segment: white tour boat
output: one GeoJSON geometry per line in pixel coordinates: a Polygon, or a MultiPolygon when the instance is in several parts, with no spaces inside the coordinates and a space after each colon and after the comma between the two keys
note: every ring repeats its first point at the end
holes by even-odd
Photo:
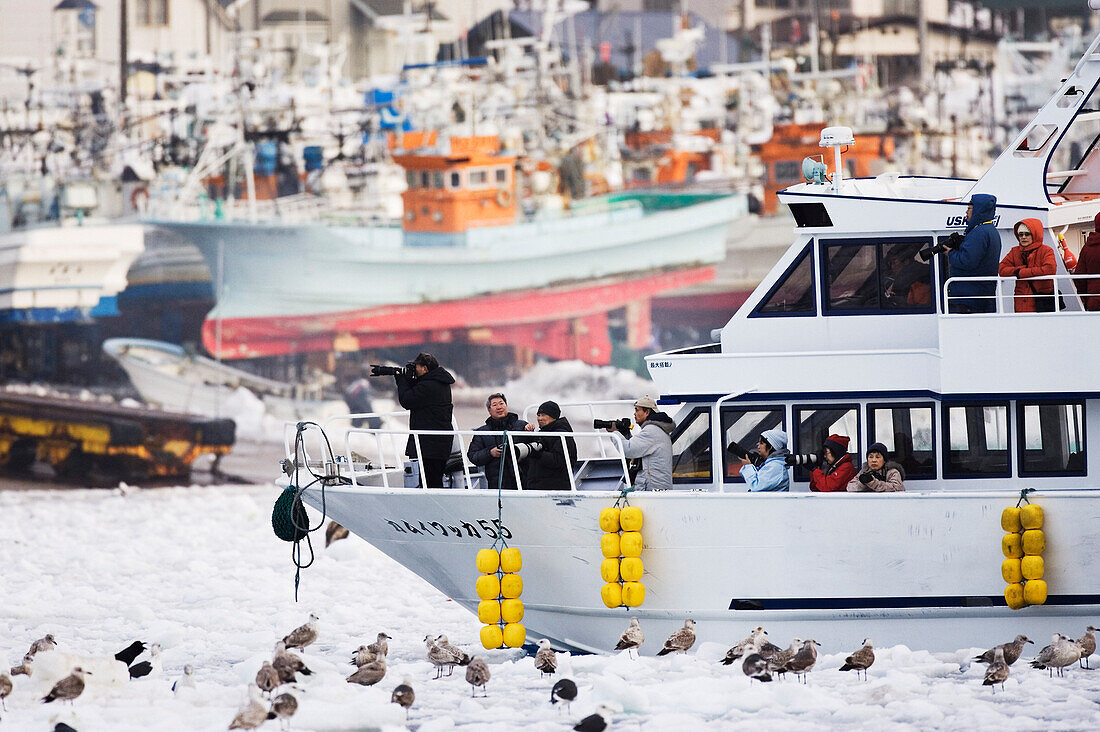
{"type": "MultiPolygon", "coordinates": [[[[832,180],[817,176],[780,194],[797,219],[796,240],[712,344],[650,356],[647,361],[661,405],[675,420],[673,490],[630,493],[629,502],[643,511],[644,602],[638,607],[609,609],[602,601],[600,511],[619,498],[624,466],[614,436],[576,433],[582,453],[571,491],[487,490],[470,467],[456,474],[457,490],[404,487],[401,462],[406,431],[342,430],[328,455],[316,427],[288,425],[288,458],[304,501],[335,519],[473,612],[477,607],[475,554],[501,535],[521,552],[527,639],[547,637],[558,647],[610,652],[631,616],[640,617],[650,654],[690,616],[701,641],[732,643],[760,624],[780,646],[794,636],[816,639],[832,652],[854,648],[868,635],[878,644],[941,650],[993,645],[1023,633],[1038,641],[1056,631],[1077,635],[1100,617],[1100,448],[1089,450],[1086,438],[1100,433],[1100,396],[1092,361],[1100,356],[1100,315],[1086,311],[1061,260],[1053,278],[1065,306],[1060,312],[1014,313],[1014,278],[998,279],[994,313],[951,313],[953,282],[940,256],[924,264],[916,253],[960,230],[971,194],[995,194],[1003,257],[1015,243],[1011,227],[1022,218],[1040,219],[1049,245],[1063,238],[1075,251],[1100,211],[1100,149],[1097,144],[1100,37],[1048,102],[979,181],[883,175],[873,179],[843,179],[840,149],[851,132],[834,128],[823,132],[822,147],[835,147],[832,180]],[[727,444],[751,444],[770,427],[787,431],[793,453],[814,452],[832,432],[850,436],[853,459],[861,464],[868,444],[882,441],[907,470],[904,493],[810,493],[805,472],[792,468],[790,493],[749,493],[727,444]],[[1001,510],[1017,505],[1024,490],[1044,510],[1046,602],[1012,610],[1005,604],[1001,510]],[[360,461],[377,441],[383,468],[360,461]],[[340,477],[315,482],[312,473],[340,477]]],[[[458,432],[464,448],[472,433],[458,432]]]]}

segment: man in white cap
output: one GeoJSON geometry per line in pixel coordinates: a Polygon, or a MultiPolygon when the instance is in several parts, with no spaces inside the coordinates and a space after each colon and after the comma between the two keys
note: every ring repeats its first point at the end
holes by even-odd
{"type": "Polygon", "coordinates": [[[641,466],[633,483],[636,490],[666,490],[672,488],[672,453],[671,434],[675,427],[673,420],[666,414],[658,409],[656,402],[647,395],[637,400],[634,404],[635,423],[641,428],[635,436],[625,435],[624,454],[627,459],[640,459],[641,466]]]}

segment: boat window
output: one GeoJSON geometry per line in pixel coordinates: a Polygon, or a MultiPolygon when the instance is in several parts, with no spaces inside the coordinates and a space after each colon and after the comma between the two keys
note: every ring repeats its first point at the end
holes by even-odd
{"type": "Polygon", "coordinates": [[[947,405],[943,410],[944,454],[944,477],[1010,477],[1008,447],[1008,408],[1006,404],[947,405]]]}
{"type": "MultiPolygon", "coordinates": [[[[765,430],[774,429],[785,430],[784,410],[780,408],[769,409],[758,407],[724,407],[721,409],[722,441],[723,449],[734,442],[746,451],[756,450],[759,437],[765,430]]],[[[745,482],[740,476],[742,465],[738,457],[724,449],[723,453],[724,475],[726,482],[745,482]]]]}
{"type": "MultiPolygon", "coordinates": [[[[797,425],[796,440],[790,451],[798,453],[818,453],[827,437],[832,434],[842,435],[850,438],[848,447],[854,464],[862,453],[859,444],[858,406],[854,405],[828,405],[826,406],[796,406],[793,412],[795,425],[797,425]]],[[[794,469],[794,480],[799,481],[809,481],[809,472],[800,466],[794,469]]]]}
{"type": "Polygon", "coordinates": [[[462,186],[462,175],[461,171],[452,171],[449,175],[449,189],[460,189],[462,186]]]}
{"type": "Polygon", "coordinates": [[[412,189],[417,187],[419,179],[419,175],[417,171],[411,170],[406,171],[406,176],[407,184],[408,188],[412,189]]]}
{"type": "Polygon", "coordinates": [[[711,477],[711,455],[710,412],[706,409],[699,409],[689,414],[677,427],[672,434],[673,482],[680,483],[710,482],[711,477]]]}
{"type": "Polygon", "coordinates": [[[812,257],[810,255],[812,248],[812,241],[788,269],[753,312],[751,316],[800,315],[813,315],[815,311],[815,298],[812,257]]]}
{"type": "Polygon", "coordinates": [[[483,188],[487,186],[488,182],[488,173],[486,169],[472,169],[470,172],[470,186],[472,189],[483,188]]]}
{"type": "Polygon", "coordinates": [[[868,405],[868,438],[870,442],[881,442],[890,452],[889,460],[901,465],[905,474],[905,480],[916,479],[932,479],[936,477],[936,446],[934,432],[933,404],[868,405]]]}
{"type": "Polygon", "coordinates": [[[507,184],[508,180],[508,173],[507,168],[501,167],[495,169],[495,177],[496,183],[502,185],[507,184]]]}
{"type": "Polygon", "coordinates": [[[918,251],[931,244],[930,240],[902,240],[845,242],[823,241],[826,312],[857,312],[861,314],[892,312],[932,312],[932,263],[919,261],[918,251]]]}
{"type": "Polygon", "coordinates": [[[1058,130],[1057,125],[1038,123],[1031,126],[1027,131],[1023,140],[1014,151],[1015,157],[1036,157],[1051,139],[1058,130]]]}
{"type": "Polygon", "coordinates": [[[434,171],[432,174],[432,189],[443,189],[444,185],[444,179],[442,171],[434,171]]]}
{"type": "Polygon", "coordinates": [[[1084,423],[1084,401],[1065,403],[1053,402],[1031,403],[1018,403],[1018,430],[1020,435],[1019,474],[1028,476],[1045,475],[1086,475],[1084,423]]]}

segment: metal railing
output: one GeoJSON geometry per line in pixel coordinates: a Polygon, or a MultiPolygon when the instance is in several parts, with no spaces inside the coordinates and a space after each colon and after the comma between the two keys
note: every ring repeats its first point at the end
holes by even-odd
{"type": "Polygon", "coordinates": [[[1100,296],[1087,293],[1079,293],[1075,287],[1061,288],[1061,280],[1091,280],[1100,278],[1100,275],[1084,275],[1057,274],[1026,278],[1022,281],[1030,282],[1053,281],[1054,291],[1050,293],[1031,293],[1015,294],[1014,289],[1019,279],[1015,277],[986,276],[978,277],[952,277],[944,282],[945,315],[967,315],[984,313],[951,312],[951,303],[972,303],[976,301],[994,300],[994,310],[983,314],[1009,314],[1032,315],[1067,314],[1082,315],[1091,312],[1084,308],[1083,298],[1100,296]],[[1022,312],[1004,310],[1005,300],[1044,298],[1053,297],[1062,301],[1066,306],[1053,311],[1041,312],[1022,312]],[[995,289],[993,294],[951,294],[951,287],[959,283],[994,283],[995,289]],[[1012,284],[1013,291],[1005,292],[1005,284],[1012,284]]]}
{"type": "MultiPolygon", "coordinates": [[[[628,407],[632,410],[633,400],[625,399],[617,400],[599,400],[584,402],[562,402],[558,403],[563,413],[568,409],[585,409],[588,413],[588,421],[593,421],[596,417],[595,407],[599,406],[603,407],[614,406],[628,407]]],[[[583,432],[586,437],[596,436],[601,458],[614,457],[606,452],[607,443],[602,438],[610,437],[613,433],[608,433],[604,431],[583,432]]],[[[537,409],[537,405],[528,405],[523,412],[523,419],[529,423],[534,424],[533,415],[533,410],[537,409]]]]}

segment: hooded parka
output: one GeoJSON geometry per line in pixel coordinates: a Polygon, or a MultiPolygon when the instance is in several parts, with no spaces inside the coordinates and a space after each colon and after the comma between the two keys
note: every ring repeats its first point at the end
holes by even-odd
{"type": "Polygon", "coordinates": [[[999,277],[1016,277],[1014,304],[1015,312],[1053,311],[1053,299],[1054,285],[1052,280],[1043,280],[1031,281],[1027,278],[1054,275],[1057,271],[1057,258],[1053,248],[1043,243],[1043,228],[1039,219],[1029,218],[1020,221],[1015,228],[1022,224],[1026,226],[1032,235],[1032,243],[1026,248],[1019,244],[1012,248],[999,265],[999,277]],[[1033,295],[1045,296],[1049,307],[1041,308],[1033,295]]]}

